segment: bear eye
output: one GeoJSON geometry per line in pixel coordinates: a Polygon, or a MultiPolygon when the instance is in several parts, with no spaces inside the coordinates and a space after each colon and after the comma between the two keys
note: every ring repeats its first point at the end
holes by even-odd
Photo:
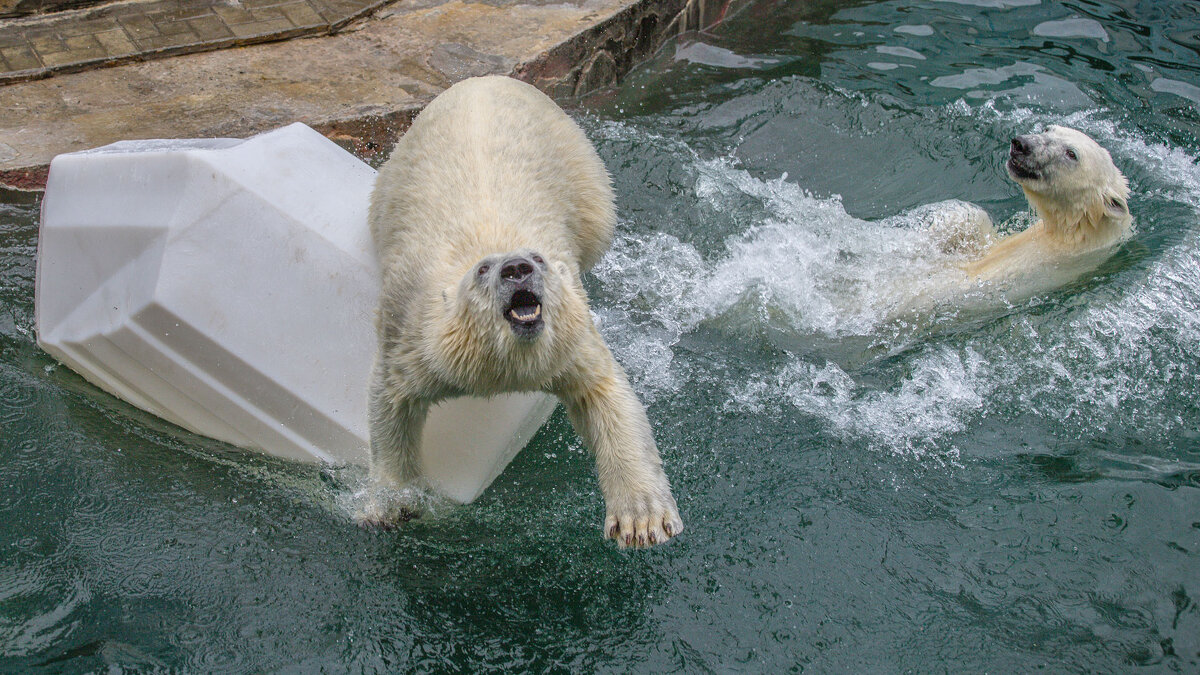
{"type": "Polygon", "coordinates": [[[538,255],[533,255],[533,260],[539,264],[544,264],[544,261],[542,257],[538,255]]]}
{"type": "Polygon", "coordinates": [[[478,269],[477,273],[480,277],[485,274],[489,271],[490,267],[489,265],[481,265],[478,269]]]}
{"type": "Polygon", "coordinates": [[[1070,160],[1075,161],[1077,160],[1077,156],[1074,150],[1068,147],[1065,152],[1066,155],[1070,160]]]}

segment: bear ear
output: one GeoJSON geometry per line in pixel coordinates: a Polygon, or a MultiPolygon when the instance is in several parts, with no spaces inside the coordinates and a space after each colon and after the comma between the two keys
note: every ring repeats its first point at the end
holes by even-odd
{"type": "Polygon", "coordinates": [[[1112,215],[1119,216],[1128,216],[1129,212],[1126,200],[1122,197],[1110,194],[1105,196],[1104,201],[1105,207],[1112,215]]]}

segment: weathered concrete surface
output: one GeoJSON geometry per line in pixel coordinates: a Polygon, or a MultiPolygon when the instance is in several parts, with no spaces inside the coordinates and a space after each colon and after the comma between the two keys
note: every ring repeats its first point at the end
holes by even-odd
{"type": "Polygon", "coordinates": [[[395,0],[117,0],[79,11],[60,11],[18,19],[0,20],[0,84],[39,79],[61,73],[76,72],[102,66],[167,57],[306,36],[331,34],[395,0]]]}
{"type": "Polygon", "coordinates": [[[516,74],[561,98],[615,82],[638,59],[650,54],[670,34],[694,27],[688,16],[714,15],[724,0],[685,0],[574,0],[550,5],[536,0],[401,0],[338,35],[259,45],[86,71],[0,87],[0,184],[35,190],[44,184],[45,168],[53,156],[126,139],[246,136],[298,120],[313,126],[369,160],[373,152],[385,151],[421,107],[453,82],[481,74],[516,74]]]}
{"type": "Polygon", "coordinates": [[[13,16],[22,16],[46,12],[54,12],[99,4],[106,0],[0,0],[0,17],[13,16]]]}

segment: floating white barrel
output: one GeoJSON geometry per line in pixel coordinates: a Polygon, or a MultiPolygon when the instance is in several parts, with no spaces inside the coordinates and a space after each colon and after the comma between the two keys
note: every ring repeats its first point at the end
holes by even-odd
{"type": "MultiPolygon", "coordinates": [[[[379,280],[366,218],[375,171],[308,127],[296,124],[248,139],[126,141],[53,159],[42,208],[35,296],[38,342],[47,352],[101,388],[134,405],[199,434],[288,458],[366,464],[368,456],[367,389],[375,347],[373,323],[379,280]]],[[[521,394],[484,399],[453,399],[434,408],[425,429],[422,460],[426,475],[450,498],[468,503],[482,492],[545,421],[555,402],[546,395],[521,394]]]]}

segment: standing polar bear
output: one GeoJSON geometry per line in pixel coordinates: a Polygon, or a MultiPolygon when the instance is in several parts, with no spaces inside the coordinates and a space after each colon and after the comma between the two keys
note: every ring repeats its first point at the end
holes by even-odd
{"type": "Polygon", "coordinates": [[[382,286],[377,319],[378,349],[369,393],[372,499],[359,517],[363,523],[388,525],[404,518],[406,507],[382,496],[387,489],[420,483],[419,444],[428,409],[441,399],[522,391],[550,391],[562,401],[576,430],[595,455],[600,485],[606,502],[605,535],[623,546],[643,547],[666,541],[684,530],[644,410],[592,322],[580,276],[599,260],[611,243],[615,216],[610,176],[584,134],[550,99],[530,85],[504,77],[481,77],[460,82],[442,93],[417,117],[379,173],[370,204],[369,223],[381,268],[382,286]]]}
{"type": "Polygon", "coordinates": [[[1133,221],[1127,205],[1129,190],[1127,180],[1115,166],[1108,152],[1083,132],[1062,126],[1049,126],[1045,132],[1012,138],[1006,169],[1037,212],[1040,219],[1024,231],[996,240],[991,220],[978,206],[952,200],[930,224],[945,251],[974,252],[977,256],[962,267],[971,281],[998,282],[1025,293],[1034,293],[1065,284],[1101,264],[1115,246],[1131,236],[1133,221]]]}

